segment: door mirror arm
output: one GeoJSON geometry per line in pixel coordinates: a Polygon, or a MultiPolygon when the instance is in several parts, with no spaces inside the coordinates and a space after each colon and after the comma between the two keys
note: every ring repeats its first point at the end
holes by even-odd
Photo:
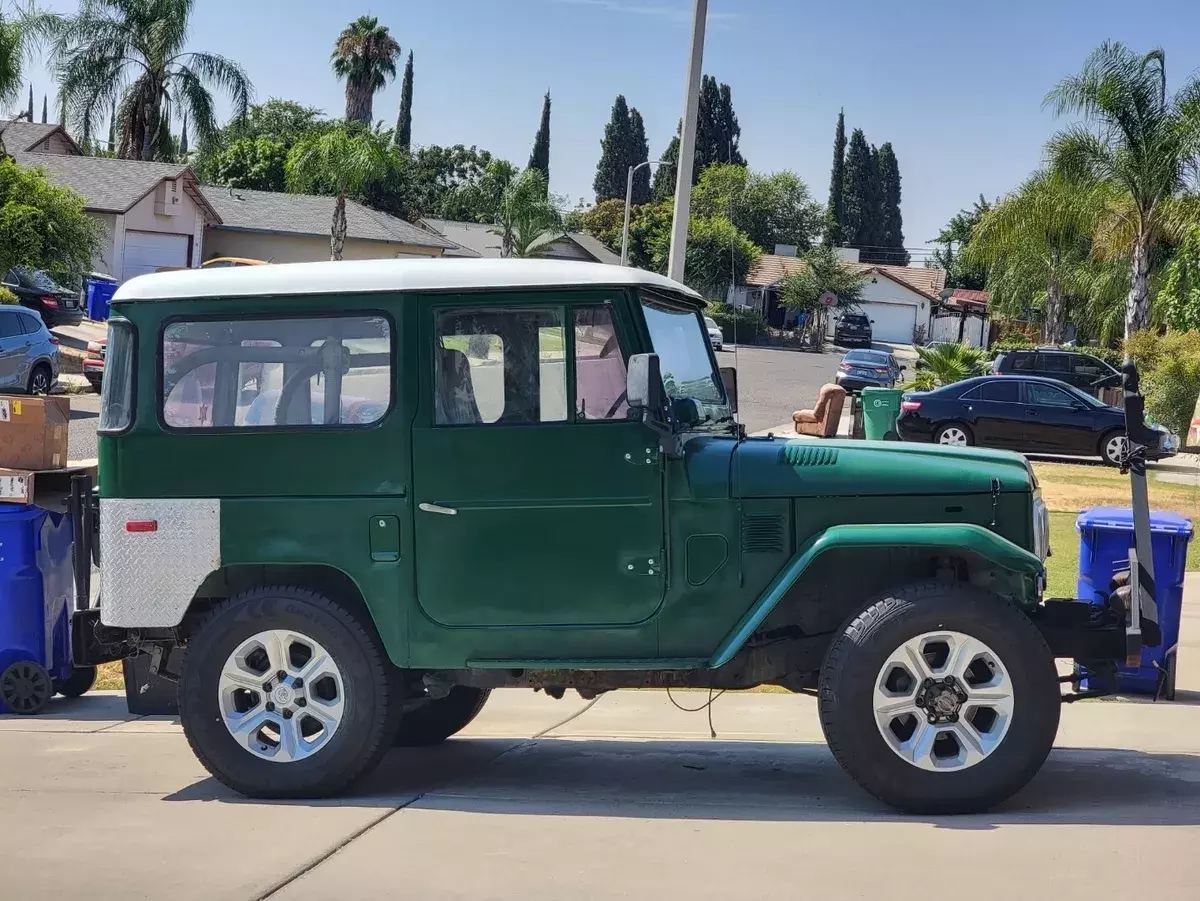
{"type": "Polygon", "coordinates": [[[631,355],[629,359],[627,374],[627,401],[633,418],[639,419],[658,436],[661,451],[666,457],[682,457],[682,445],[673,424],[670,411],[666,403],[659,356],[653,353],[631,355]]]}

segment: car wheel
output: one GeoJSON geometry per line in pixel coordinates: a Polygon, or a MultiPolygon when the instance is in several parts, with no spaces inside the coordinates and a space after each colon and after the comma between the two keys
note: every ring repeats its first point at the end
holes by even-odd
{"type": "Polygon", "coordinates": [[[834,640],[820,674],[819,703],[823,731],[838,762],[863,788],[887,804],[911,813],[940,814],[983,812],[1025,786],[1046,760],[1057,732],[1061,702],[1054,660],[1039,631],[1024,613],[994,594],[962,583],[929,582],[890,592],[855,616],[834,640]]]}
{"type": "Polygon", "coordinates": [[[1099,446],[1100,454],[1106,463],[1113,466],[1120,466],[1126,452],[1128,443],[1124,432],[1109,432],[1102,438],[1099,446]]]}
{"type": "Polygon", "coordinates": [[[973,446],[975,442],[974,436],[969,427],[961,423],[949,423],[938,428],[934,435],[934,443],[950,446],[963,447],[973,446]]]}
{"type": "Polygon", "coordinates": [[[272,586],[245,591],[211,609],[190,637],[179,689],[180,718],[192,751],[215,778],[244,795],[266,798],[322,798],[343,790],[375,766],[395,734],[399,709],[395,673],[369,623],[344,605],[319,593],[298,587],[272,586]]]}
{"type": "Polygon", "coordinates": [[[416,706],[403,712],[400,718],[400,723],[394,742],[396,746],[416,747],[438,744],[466,727],[482,710],[490,694],[490,690],[455,685],[444,698],[420,700],[416,706]]]}
{"type": "Polygon", "coordinates": [[[53,377],[51,369],[46,363],[39,363],[33,369],[30,375],[28,387],[28,393],[32,395],[45,395],[49,393],[52,387],[53,377]]]}

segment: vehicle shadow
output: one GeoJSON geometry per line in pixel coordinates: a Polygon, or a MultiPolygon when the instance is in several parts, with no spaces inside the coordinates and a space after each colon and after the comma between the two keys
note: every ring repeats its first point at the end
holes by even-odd
{"type": "Polygon", "coordinates": [[[98,418],[100,414],[98,411],[84,410],[73,407],[70,411],[70,421],[88,420],[98,418]]]}
{"type": "MultiPolygon", "coordinates": [[[[858,789],[840,769],[824,744],[713,741],[535,740],[456,739],[438,748],[393,750],[373,775],[346,798],[278,804],[388,806],[496,814],[722,820],[845,822],[898,820],[928,822],[940,827],[977,830],[1017,824],[1148,825],[1200,825],[1200,755],[1151,753],[1125,749],[1062,748],[1054,751],[1041,772],[1025,790],[987,814],[951,817],[917,817],[898,814],[858,789]]],[[[169,796],[164,800],[253,803],[206,779],[169,796]]]]}

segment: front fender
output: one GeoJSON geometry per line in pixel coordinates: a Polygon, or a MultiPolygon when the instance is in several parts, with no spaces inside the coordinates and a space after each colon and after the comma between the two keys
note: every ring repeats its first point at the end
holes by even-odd
{"type": "Polygon", "coordinates": [[[1036,554],[1022,548],[1000,535],[976,524],[922,524],[850,524],[833,526],[810,539],[772,581],[717,649],[709,663],[710,668],[719,667],[729,662],[764,621],[792,586],[821,555],[833,549],[854,549],[911,547],[966,552],[986,560],[1005,571],[1028,576],[1042,575],[1045,569],[1036,554]]]}

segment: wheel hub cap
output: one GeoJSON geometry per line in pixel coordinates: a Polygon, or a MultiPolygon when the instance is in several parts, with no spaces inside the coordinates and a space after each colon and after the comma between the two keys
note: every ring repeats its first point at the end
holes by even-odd
{"type": "Polygon", "coordinates": [[[912,765],[931,771],[953,771],[971,767],[989,756],[1003,741],[1012,718],[1014,699],[1012,680],[999,657],[983,642],[959,632],[943,631],[922,634],[904,643],[891,654],[881,667],[874,691],[874,715],[881,735],[893,752],[912,765]]]}
{"type": "Polygon", "coordinates": [[[261,632],[242,642],[224,663],[218,683],[218,701],[222,719],[231,736],[250,753],[262,759],[282,763],[306,759],[321,750],[334,736],[345,714],[344,682],[336,662],[320,644],[301,633],[288,630],[270,630],[261,632]]]}

